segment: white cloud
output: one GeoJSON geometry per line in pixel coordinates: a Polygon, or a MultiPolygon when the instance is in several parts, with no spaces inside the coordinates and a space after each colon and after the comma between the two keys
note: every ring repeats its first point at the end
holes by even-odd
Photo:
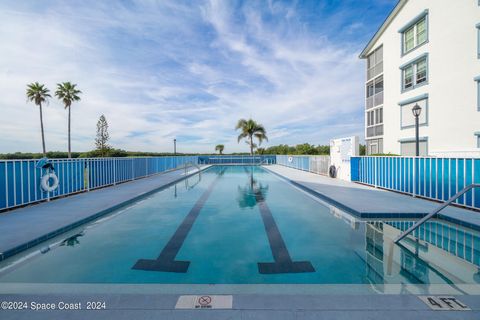
{"type": "MultiPolygon", "coordinates": [[[[265,125],[270,135],[270,144],[289,143],[327,143],[330,137],[362,133],[363,63],[357,59],[356,46],[345,43],[330,43],[327,33],[306,31],[299,20],[295,7],[270,2],[267,7],[276,20],[273,24],[264,19],[253,2],[235,10],[225,1],[211,1],[197,7],[174,2],[138,1],[130,8],[117,3],[90,2],[83,7],[71,6],[67,3],[42,10],[12,6],[0,11],[2,26],[0,30],[0,88],[1,129],[0,152],[40,150],[38,108],[25,100],[25,84],[35,81],[43,82],[53,91],[57,82],[70,81],[78,84],[83,93],[81,102],[73,105],[72,141],[74,151],[92,149],[96,122],[100,114],[105,114],[110,124],[110,134],[113,146],[129,150],[170,151],[173,137],[185,137],[185,141],[179,138],[179,152],[211,152],[218,142],[226,143],[226,151],[247,150],[243,143],[237,144],[233,128],[239,118],[252,117],[265,125]]],[[[44,109],[47,149],[52,150],[66,150],[66,113],[60,103],[54,99],[44,109]]]]}

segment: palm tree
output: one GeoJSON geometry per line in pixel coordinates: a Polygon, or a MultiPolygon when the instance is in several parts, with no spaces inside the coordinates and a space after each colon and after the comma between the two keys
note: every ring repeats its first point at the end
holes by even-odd
{"type": "Polygon", "coordinates": [[[242,130],[238,137],[238,143],[242,138],[247,138],[247,143],[250,147],[250,154],[253,155],[253,151],[255,146],[256,146],[253,141],[253,137],[257,138],[260,146],[264,139],[265,140],[268,141],[268,137],[266,135],[266,131],[263,125],[257,124],[254,120],[250,119],[248,120],[240,119],[237,124],[235,130],[242,130]]]}
{"type": "Polygon", "coordinates": [[[48,98],[51,97],[49,89],[42,84],[36,82],[27,85],[27,89],[26,93],[28,102],[29,101],[35,102],[35,105],[39,106],[40,113],[41,135],[42,139],[43,157],[46,157],[46,151],[44,133],[43,119],[42,108],[42,104],[46,102],[48,103],[48,98]]]}
{"type": "Polygon", "coordinates": [[[222,144],[220,144],[215,147],[215,151],[219,151],[219,154],[222,155],[224,149],[224,145],[222,144]]]}
{"type": "Polygon", "coordinates": [[[55,96],[62,101],[66,110],[68,107],[68,158],[71,158],[71,106],[72,102],[81,100],[78,95],[82,92],[76,88],[76,84],[72,84],[69,82],[65,82],[57,85],[57,89],[55,93],[55,96]]]}

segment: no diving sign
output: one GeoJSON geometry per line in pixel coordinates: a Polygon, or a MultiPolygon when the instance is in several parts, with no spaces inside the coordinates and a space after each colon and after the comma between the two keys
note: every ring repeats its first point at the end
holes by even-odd
{"type": "Polygon", "coordinates": [[[232,309],[233,299],[232,295],[184,295],[179,297],[176,304],[175,309],[232,309]]]}
{"type": "Polygon", "coordinates": [[[465,311],[472,310],[468,306],[461,302],[455,297],[451,296],[419,296],[419,298],[433,310],[438,311],[465,311]]]}

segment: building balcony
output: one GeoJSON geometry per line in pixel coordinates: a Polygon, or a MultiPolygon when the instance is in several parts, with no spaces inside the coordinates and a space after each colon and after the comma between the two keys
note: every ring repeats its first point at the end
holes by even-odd
{"type": "Polygon", "coordinates": [[[368,81],[373,78],[374,78],[382,73],[383,73],[383,61],[381,61],[374,66],[368,69],[367,70],[367,81],[368,81]]]}
{"type": "Polygon", "coordinates": [[[378,136],[382,136],[383,134],[383,124],[378,124],[380,125],[370,126],[372,127],[367,127],[367,132],[366,137],[368,138],[378,136]]]}
{"type": "Polygon", "coordinates": [[[384,95],[383,91],[380,92],[367,98],[366,101],[366,108],[367,110],[376,106],[381,105],[383,104],[384,100],[384,95]]]}

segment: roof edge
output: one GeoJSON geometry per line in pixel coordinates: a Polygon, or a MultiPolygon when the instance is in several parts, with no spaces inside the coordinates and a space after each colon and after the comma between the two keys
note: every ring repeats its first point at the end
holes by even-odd
{"type": "Polygon", "coordinates": [[[365,59],[367,56],[367,51],[368,53],[378,39],[396,16],[408,1],[409,0],[399,0],[398,2],[389,14],[380,27],[369,41],[365,47],[362,51],[359,56],[360,59],[365,59]]]}

